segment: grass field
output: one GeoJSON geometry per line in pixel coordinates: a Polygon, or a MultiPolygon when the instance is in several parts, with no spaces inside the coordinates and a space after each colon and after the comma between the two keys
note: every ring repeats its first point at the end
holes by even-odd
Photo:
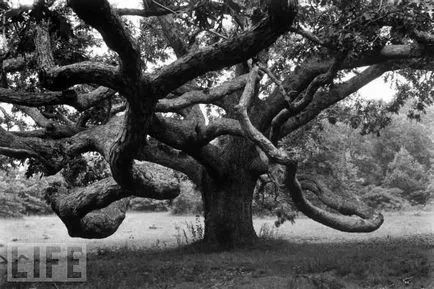
{"type": "MultiPolygon", "coordinates": [[[[187,230],[187,224],[199,229],[194,216],[175,217],[165,213],[131,213],[115,235],[103,240],[80,240],[69,238],[64,227],[56,217],[29,217],[19,220],[2,220],[0,224],[0,256],[9,242],[54,242],[69,243],[86,242],[89,251],[87,282],[78,284],[52,283],[4,283],[1,288],[195,288],[385,288],[434,288],[434,230],[434,213],[430,212],[387,214],[385,224],[376,232],[369,234],[350,234],[337,232],[305,218],[299,218],[295,225],[285,224],[277,231],[272,228],[273,219],[255,219],[255,226],[262,235],[261,241],[250,248],[217,253],[205,251],[197,245],[186,245],[199,237],[193,236],[191,228],[187,230]]],[[[0,264],[0,280],[5,281],[5,264],[0,264]]]]}

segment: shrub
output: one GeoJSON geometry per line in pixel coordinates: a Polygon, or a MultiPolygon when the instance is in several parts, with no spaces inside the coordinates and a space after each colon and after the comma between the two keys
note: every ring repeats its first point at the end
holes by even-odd
{"type": "Polygon", "coordinates": [[[409,202],[400,196],[404,193],[401,189],[395,188],[372,187],[368,189],[369,191],[362,195],[362,199],[365,203],[371,207],[378,209],[387,210],[398,210],[410,206],[409,202]]]}
{"type": "Polygon", "coordinates": [[[24,207],[16,195],[9,192],[0,192],[0,217],[2,218],[15,217],[20,217],[22,216],[24,211],[24,207]]]}
{"type": "MultiPolygon", "coordinates": [[[[43,194],[44,189],[48,184],[47,178],[42,177],[38,175],[28,178],[24,176],[25,171],[18,169],[12,169],[8,172],[0,171],[0,217],[19,217],[25,215],[44,215],[52,213],[51,207],[45,202],[43,194]]],[[[55,178],[57,176],[49,178],[55,178]]]]}
{"type": "Polygon", "coordinates": [[[185,227],[180,226],[179,224],[175,225],[176,232],[175,237],[178,246],[199,242],[199,241],[203,240],[205,231],[204,226],[204,222],[203,218],[202,218],[197,215],[195,221],[196,222],[185,222],[185,227]]]}
{"type": "Polygon", "coordinates": [[[254,215],[260,216],[264,216],[275,215],[273,211],[275,210],[279,203],[278,197],[279,193],[278,192],[278,188],[272,182],[262,183],[261,184],[260,180],[255,188],[253,200],[252,205],[252,210],[254,215]]]}
{"type": "Polygon", "coordinates": [[[409,193],[406,197],[406,199],[408,199],[412,205],[424,205],[428,203],[431,197],[432,193],[432,191],[428,190],[419,190],[409,193]]]}
{"type": "Polygon", "coordinates": [[[164,201],[138,197],[136,198],[132,198],[130,201],[130,209],[136,211],[155,211],[159,212],[164,211],[168,211],[169,209],[169,201],[164,200],[164,201]]]}
{"type": "Polygon", "coordinates": [[[427,172],[424,167],[413,158],[406,149],[402,148],[396,154],[393,161],[388,165],[388,172],[384,181],[384,185],[390,188],[400,188],[403,192],[401,196],[413,204],[424,204],[428,201],[429,195],[426,191],[428,184],[427,172]]]}
{"type": "Polygon", "coordinates": [[[263,224],[262,224],[259,230],[258,237],[265,240],[274,240],[279,239],[278,230],[278,228],[274,225],[266,223],[265,223],[263,224]]]}
{"type": "Polygon", "coordinates": [[[12,189],[8,189],[0,194],[0,217],[6,218],[7,217],[20,217],[24,215],[45,215],[53,213],[50,206],[46,204],[43,198],[39,192],[31,190],[25,191],[17,191],[12,189]]]}

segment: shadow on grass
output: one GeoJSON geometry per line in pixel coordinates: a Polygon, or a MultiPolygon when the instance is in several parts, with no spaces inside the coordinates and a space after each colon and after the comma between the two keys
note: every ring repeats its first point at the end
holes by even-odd
{"type": "Polygon", "coordinates": [[[360,242],[326,243],[298,243],[282,240],[259,240],[247,248],[221,252],[216,252],[208,249],[201,242],[173,249],[154,248],[150,250],[126,247],[103,249],[88,254],[88,279],[86,283],[74,284],[59,283],[55,284],[17,284],[7,283],[4,288],[173,288],[333,288],[433,288],[432,269],[434,246],[431,235],[420,235],[412,237],[389,239],[376,239],[360,242]]]}

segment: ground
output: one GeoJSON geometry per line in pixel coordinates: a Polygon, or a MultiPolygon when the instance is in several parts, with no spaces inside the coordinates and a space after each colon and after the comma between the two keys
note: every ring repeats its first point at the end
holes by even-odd
{"type": "MultiPolygon", "coordinates": [[[[209,252],[197,245],[185,245],[199,238],[201,227],[195,216],[173,216],[167,213],[130,213],[116,234],[104,240],[85,240],[69,238],[62,223],[54,216],[0,220],[0,255],[5,255],[5,245],[10,242],[31,242],[86,243],[88,250],[88,282],[78,284],[48,283],[28,284],[7,283],[3,288],[193,288],[357,288],[434,288],[434,211],[419,211],[421,212],[387,213],[384,225],[376,232],[369,234],[351,234],[335,231],[305,218],[299,218],[294,225],[286,223],[276,231],[272,226],[274,219],[255,219],[255,227],[262,237],[259,243],[247,249],[224,252],[209,252]]],[[[0,281],[4,282],[6,264],[0,263],[0,281]]]]}

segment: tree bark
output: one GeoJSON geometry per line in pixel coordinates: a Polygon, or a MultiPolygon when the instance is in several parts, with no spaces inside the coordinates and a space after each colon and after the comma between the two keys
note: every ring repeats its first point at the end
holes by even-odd
{"type": "Polygon", "coordinates": [[[238,138],[232,138],[226,146],[225,154],[223,157],[226,161],[223,175],[215,176],[205,173],[202,179],[202,184],[201,188],[204,205],[205,229],[204,241],[212,248],[230,249],[236,247],[242,246],[254,242],[257,238],[253,225],[252,216],[252,205],[253,193],[258,176],[250,171],[249,168],[251,157],[251,153],[255,153],[252,145],[244,139],[238,138]]]}
{"type": "Polygon", "coordinates": [[[210,247],[228,249],[245,245],[251,243],[256,240],[257,236],[253,227],[252,214],[252,199],[255,180],[244,172],[240,171],[236,172],[234,170],[232,175],[225,180],[216,181],[209,178],[205,180],[202,190],[204,204],[205,232],[204,240],[210,247]]]}

